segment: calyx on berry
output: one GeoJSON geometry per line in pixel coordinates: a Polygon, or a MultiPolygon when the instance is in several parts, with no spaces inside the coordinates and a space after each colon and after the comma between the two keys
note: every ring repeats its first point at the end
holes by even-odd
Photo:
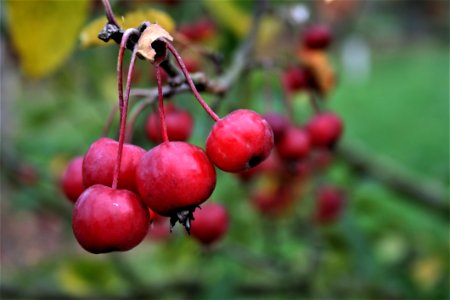
{"type": "Polygon", "coordinates": [[[216,173],[213,165],[203,150],[196,146],[183,142],[178,142],[165,142],[155,147],[142,156],[136,171],[136,180],[138,191],[143,200],[150,209],[160,215],[170,217],[172,227],[178,221],[185,226],[186,230],[189,231],[192,218],[192,214],[196,207],[208,199],[215,187],[216,181],[216,173]]]}

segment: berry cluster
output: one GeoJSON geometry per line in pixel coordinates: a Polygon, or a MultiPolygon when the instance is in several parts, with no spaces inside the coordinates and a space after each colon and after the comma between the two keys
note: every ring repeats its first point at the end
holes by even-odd
{"type": "MultiPolygon", "coordinates": [[[[333,151],[343,132],[343,123],[341,119],[336,113],[324,111],[320,108],[323,91],[320,84],[321,77],[320,70],[315,69],[315,65],[308,62],[312,52],[320,56],[332,41],[330,30],[323,26],[314,26],[307,29],[301,38],[300,49],[302,64],[298,66],[288,66],[281,77],[286,96],[298,92],[303,92],[309,95],[310,104],[314,113],[303,125],[297,124],[289,113],[285,115],[272,111],[266,113],[264,117],[271,126],[274,134],[275,149],[263,163],[256,167],[240,173],[239,177],[245,184],[255,182],[255,187],[250,197],[255,208],[264,215],[271,216],[281,216],[290,211],[295,199],[299,199],[306,179],[318,179],[312,176],[313,172],[321,172],[328,166],[333,155],[333,151]]],[[[343,207],[345,200],[345,193],[335,186],[319,186],[316,198],[315,220],[320,223],[326,223],[337,218],[343,207]]],[[[286,104],[288,109],[293,109],[290,107],[293,99],[289,98],[286,104]]]]}
{"type": "Polygon", "coordinates": [[[80,245],[86,250],[93,253],[104,253],[114,251],[126,251],[138,245],[147,234],[151,218],[150,211],[164,217],[170,217],[171,227],[180,221],[188,232],[192,229],[192,235],[204,244],[210,244],[223,235],[227,228],[228,216],[225,209],[218,204],[205,205],[202,210],[195,210],[210,197],[216,185],[216,167],[228,172],[241,172],[257,165],[268,157],[274,144],[272,130],[268,122],[256,112],[245,109],[238,109],[221,118],[216,115],[200,96],[179,54],[169,41],[170,35],[161,35],[150,44],[146,38],[162,31],[158,25],[145,23],[139,34],[139,40],[146,41],[147,45],[137,44],[133,49],[124,96],[122,82],[122,64],[124,52],[131,36],[136,37],[136,29],[128,29],[123,34],[119,50],[118,63],[118,82],[120,118],[119,141],[103,137],[94,142],[82,158],[78,157],[70,163],[63,178],[63,187],[68,198],[74,202],[72,225],[74,234],[80,245]],[[157,54],[151,60],[155,67],[159,93],[158,102],[159,113],[150,115],[147,120],[146,131],[148,138],[159,144],[147,151],[138,146],[124,143],[128,101],[135,59],[138,52],[148,50],[157,54]],[[205,150],[187,142],[193,126],[193,120],[189,113],[173,106],[163,104],[162,84],[160,63],[164,60],[166,51],[173,54],[194,95],[205,110],[216,121],[207,139],[205,150]],[[197,217],[198,221],[192,222],[197,217]]]}

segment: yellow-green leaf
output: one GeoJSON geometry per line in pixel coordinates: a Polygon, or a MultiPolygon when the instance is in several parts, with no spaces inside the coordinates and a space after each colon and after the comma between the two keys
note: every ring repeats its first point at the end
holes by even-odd
{"type": "Polygon", "coordinates": [[[242,37],[247,33],[250,27],[251,23],[251,17],[240,9],[235,3],[228,1],[203,0],[203,2],[206,8],[212,15],[217,22],[226,28],[227,28],[237,36],[242,37]]]}
{"type": "Polygon", "coordinates": [[[13,46],[17,52],[23,72],[28,76],[34,78],[38,78],[46,76],[56,70],[68,57],[76,45],[77,38],[80,29],[88,14],[89,3],[87,0],[65,1],[15,1],[11,0],[6,3],[7,24],[13,46]]]}
{"type": "MultiPolygon", "coordinates": [[[[238,7],[235,2],[229,1],[203,0],[203,2],[206,8],[212,15],[217,22],[234,33],[237,37],[242,38],[249,32],[251,24],[251,16],[238,7]]],[[[256,43],[257,47],[263,48],[278,38],[282,28],[280,22],[269,16],[264,16],[261,21],[256,43]]]]}
{"type": "MultiPolygon", "coordinates": [[[[138,27],[142,22],[147,21],[158,24],[171,34],[175,28],[175,23],[167,13],[154,9],[147,9],[145,10],[139,10],[127,13],[122,17],[117,15],[116,18],[119,24],[123,28],[138,27]]],[[[98,34],[103,28],[107,22],[106,17],[101,17],[96,19],[84,27],[80,35],[80,39],[82,47],[88,47],[104,45],[107,44],[98,38],[98,34]]]]}

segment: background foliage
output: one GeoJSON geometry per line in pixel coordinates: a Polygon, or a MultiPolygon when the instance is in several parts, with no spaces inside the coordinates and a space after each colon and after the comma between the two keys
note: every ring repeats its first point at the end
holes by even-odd
{"type": "MultiPolygon", "coordinates": [[[[348,191],[348,203],[344,216],[335,224],[319,228],[308,221],[313,201],[314,182],[307,186],[294,211],[280,219],[265,219],[250,206],[246,189],[235,176],[219,172],[218,185],[211,199],[226,204],[231,216],[231,228],[226,238],[212,250],[203,249],[177,227],[166,242],[148,240],[130,252],[95,256],[84,252],[77,244],[71,231],[71,205],[61,193],[58,182],[67,160],[86,151],[89,144],[98,138],[116,98],[116,46],[83,49],[78,46],[65,52],[59,68],[54,70],[52,60],[59,55],[59,48],[46,43],[43,36],[56,34],[37,23],[32,24],[32,40],[20,39],[29,29],[19,30],[19,24],[31,17],[14,14],[15,1],[9,1],[2,13],[2,96],[1,280],[2,297],[85,297],[116,296],[191,297],[211,299],[252,296],[283,298],[398,298],[445,299],[449,292],[449,248],[448,215],[418,205],[415,199],[395,192],[372,178],[355,173],[345,160],[336,159],[331,169],[318,180],[342,186],[348,191]]],[[[445,200],[448,206],[449,174],[449,85],[448,1],[409,2],[405,1],[357,1],[353,12],[334,24],[336,38],[329,54],[339,79],[336,89],[330,94],[327,105],[345,120],[345,133],[342,143],[364,151],[371,161],[380,161],[385,168],[409,175],[412,181],[445,191],[445,200]],[[345,58],[345,47],[355,40],[365,46],[368,57],[367,72],[355,77],[345,58]]],[[[225,54],[225,67],[251,19],[252,3],[239,1],[194,3],[180,1],[177,5],[141,1],[112,1],[117,16],[136,9],[155,8],[168,13],[178,26],[204,16],[212,16],[217,23],[217,35],[203,45],[225,54]],[[233,10],[239,10],[243,17],[229,20],[233,10]]],[[[264,113],[267,90],[261,87],[270,82],[276,109],[282,111],[282,105],[278,74],[255,71],[247,74],[229,93],[218,113],[222,116],[235,107],[248,107],[264,113]]],[[[202,146],[212,123],[189,94],[176,96],[174,101],[194,113],[196,125],[192,143],[202,146]]],[[[310,14],[310,22],[330,22],[320,2],[278,2],[269,2],[276,10],[301,4],[310,14]]],[[[85,24],[104,14],[101,3],[89,2],[89,9],[76,11],[76,16],[85,24]]],[[[152,67],[140,62],[138,67],[142,77],[134,87],[155,87],[154,81],[148,77],[152,67]]],[[[80,29],[79,20],[67,18],[68,10],[48,17],[50,21],[80,29]]],[[[152,146],[144,137],[142,115],[136,124],[134,142],[148,149],[152,146]]],[[[303,120],[308,108],[302,94],[295,99],[298,122],[303,120]]],[[[212,75],[212,66],[204,63],[205,72],[212,75]]],[[[273,39],[273,33],[263,29],[263,34],[273,39]]],[[[54,6],[58,1],[47,1],[46,6],[54,6]]],[[[274,20],[269,18],[263,21],[272,25],[274,20]]],[[[37,5],[31,1],[20,5],[37,5]]],[[[60,43],[71,46],[61,38],[60,43]]],[[[69,39],[67,31],[62,36],[69,39]]]]}

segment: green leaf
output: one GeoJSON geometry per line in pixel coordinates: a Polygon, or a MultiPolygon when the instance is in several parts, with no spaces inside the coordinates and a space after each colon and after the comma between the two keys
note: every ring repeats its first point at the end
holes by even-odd
{"type": "Polygon", "coordinates": [[[40,78],[49,75],[60,67],[69,56],[75,47],[79,31],[87,16],[89,5],[89,1],[85,0],[69,1],[15,1],[11,0],[6,3],[7,20],[7,24],[13,47],[17,52],[23,72],[28,76],[34,78],[40,78]]]}

